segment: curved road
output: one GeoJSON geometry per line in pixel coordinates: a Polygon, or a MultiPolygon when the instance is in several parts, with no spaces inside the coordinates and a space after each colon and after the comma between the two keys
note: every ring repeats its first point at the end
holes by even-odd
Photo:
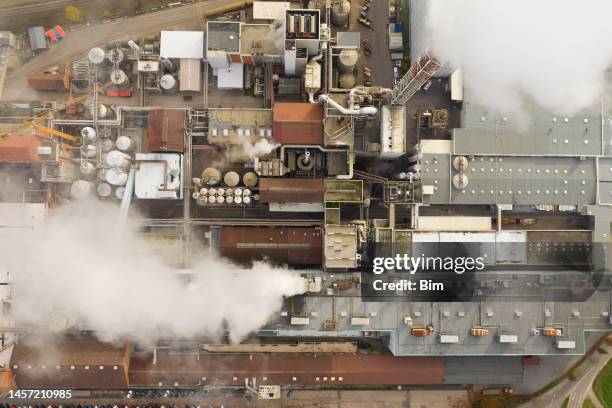
{"type": "Polygon", "coordinates": [[[568,408],[582,408],[584,401],[589,397],[596,407],[602,407],[592,389],[593,383],[598,374],[612,356],[612,347],[605,342],[601,342],[600,347],[607,350],[608,354],[601,354],[596,351],[592,352],[575,370],[577,377],[577,381],[572,381],[565,379],[552,389],[538,397],[521,406],[521,408],[538,408],[561,407],[565,398],[569,396],[568,408]]]}
{"type": "Polygon", "coordinates": [[[7,77],[7,85],[13,82],[25,79],[29,74],[39,72],[49,67],[70,61],[85,54],[90,48],[106,43],[154,33],[158,32],[166,28],[170,29],[177,26],[200,21],[203,17],[217,13],[220,7],[227,7],[240,8],[253,2],[251,0],[209,0],[207,1],[147,14],[99,25],[91,26],[76,32],[67,33],[66,38],[46,51],[35,57],[27,63],[18,68],[7,77]]]}

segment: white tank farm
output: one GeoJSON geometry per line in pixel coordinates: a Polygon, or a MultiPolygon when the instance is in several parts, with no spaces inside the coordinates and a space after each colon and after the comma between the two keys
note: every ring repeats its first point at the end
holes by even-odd
{"type": "Polygon", "coordinates": [[[230,171],[224,174],[224,184],[230,187],[234,187],[238,185],[240,181],[240,177],[238,173],[234,171],[230,171]]]}
{"type": "Polygon", "coordinates": [[[111,139],[106,138],[100,140],[100,148],[102,152],[108,152],[114,149],[115,145],[111,139]]]}
{"type": "Polygon", "coordinates": [[[203,195],[208,195],[208,189],[204,187],[199,190],[199,194],[205,196],[203,195]]]}
{"type": "Polygon", "coordinates": [[[85,127],[81,129],[81,137],[87,141],[94,141],[96,138],[96,132],[94,128],[90,127],[85,127]]]}
{"type": "Polygon", "coordinates": [[[121,151],[126,152],[132,152],[136,149],[136,144],[134,140],[128,136],[119,136],[116,141],[115,144],[117,148],[121,151]]]}
{"type": "Polygon", "coordinates": [[[230,195],[226,196],[226,201],[228,204],[232,204],[234,201],[234,197],[230,195]]]}
{"type": "Polygon", "coordinates": [[[220,195],[219,194],[216,198],[217,203],[219,204],[223,204],[225,201],[225,197],[220,195]]]}
{"type": "Polygon", "coordinates": [[[95,189],[95,186],[93,182],[85,180],[77,180],[72,183],[70,191],[71,196],[75,199],[80,200],[84,199],[88,197],[92,194],[95,189]]]}
{"type": "Polygon", "coordinates": [[[117,186],[121,186],[125,185],[128,179],[128,172],[120,168],[111,168],[106,170],[105,175],[106,181],[112,185],[117,186]]]}
{"type": "Polygon", "coordinates": [[[234,203],[237,204],[242,204],[242,196],[237,195],[235,196],[234,197],[234,203]]]}
{"type": "Polygon", "coordinates": [[[331,12],[331,16],[332,24],[336,26],[345,26],[349,23],[350,7],[350,1],[346,0],[341,0],[332,5],[331,12]]]}
{"type": "Polygon", "coordinates": [[[159,81],[159,85],[163,92],[168,93],[173,93],[177,91],[178,89],[178,81],[173,75],[167,74],[161,77],[159,81]]]}
{"type": "Polygon", "coordinates": [[[258,177],[256,173],[252,172],[248,172],[243,175],[243,184],[246,186],[251,188],[256,186],[258,182],[258,177]]]}
{"type": "Polygon", "coordinates": [[[226,192],[224,188],[218,188],[217,190],[217,194],[218,196],[222,196],[225,195],[226,192]]]}
{"type": "Polygon", "coordinates": [[[243,203],[246,204],[250,204],[251,202],[251,197],[247,196],[243,197],[243,203]]]}
{"type": "Polygon", "coordinates": [[[217,194],[217,189],[213,187],[212,187],[208,189],[208,195],[212,195],[213,196],[217,194]]]}
{"type": "Polygon", "coordinates": [[[92,176],[95,172],[96,174],[96,168],[95,164],[89,161],[83,161],[80,166],[80,172],[85,176],[92,176]]]}
{"type": "Polygon", "coordinates": [[[112,187],[107,183],[99,183],[97,187],[97,191],[98,195],[102,198],[107,198],[111,196],[112,192],[112,187]]]}
{"type": "Polygon", "coordinates": [[[243,194],[243,189],[238,187],[239,188],[234,189],[234,195],[237,196],[242,196],[243,194]]]}
{"type": "Polygon", "coordinates": [[[83,154],[84,152],[85,157],[90,158],[95,158],[97,154],[97,150],[95,145],[85,145],[83,149],[83,154]]]}
{"type": "Polygon", "coordinates": [[[243,197],[246,197],[251,195],[251,190],[249,189],[244,189],[243,192],[243,197]]]}
{"type": "Polygon", "coordinates": [[[121,186],[120,186],[116,188],[114,194],[117,199],[123,199],[123,197],[125,193],[125,187],[121,186]]]}
{"type": "Polygon", "coordinates": [[[104,163],[109,167],[128,168],[130,167],[130,156],[122,152],[115,150],[108,152],[104,159],[104,163]]]}
{"type": "Polygon", "coordinates": [[[200,196],[198,200],[198,203],[199,205],[208,204],[209,200],[208,196],[200,196]]]}
{"type": "Polygon", "coordinates": [[[226,188],[225,191],[225,195],[228,196],[233,196],[234,194],[234,189],[232,188],[226,188]]]}

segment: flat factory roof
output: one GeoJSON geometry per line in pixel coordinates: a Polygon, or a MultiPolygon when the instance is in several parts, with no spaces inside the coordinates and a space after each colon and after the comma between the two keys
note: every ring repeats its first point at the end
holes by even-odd
{"type": "Polygon", "coordinates": [[[161,35],[160,56],[168,58],[191,58],[202,59],[204,56],[204,33],[201,31],[162,31],[161,35]]]}

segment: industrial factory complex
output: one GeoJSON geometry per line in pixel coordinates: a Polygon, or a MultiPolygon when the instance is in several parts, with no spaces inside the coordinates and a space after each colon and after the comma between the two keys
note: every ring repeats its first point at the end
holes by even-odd
{"type": "MultiPolygon", "coordinates": [[[[590,108],[571,116],[545,110],[531,100],[523,118],[482,107],[464,88],[462,67],[452,66],[429,51],[424,31],[425,1],[366,0],[256,1],[215,0],[177,6],[169,11],[193,8],[195,24],[164,22],[136,33],[137,16],[132,29],[94,37],[95,25],[74,31],[59,27],[0,32],[0,226],[2,239],[40,227],[58,209],[76,203],[99,202],[116,207],[117,216],[136,225],[138,237],[156,244],[160,257],[185,280],[201,251],[245,268],[259,261],[295,271],[304,279],[304,293],[284,298],[280,308],[242,344],[231,343],[228,338],[165,339],[158,344],[141,345],[131,339],[110,344],[77,319],[48,327],[32,327],[29,322],[12,319],[11,306],[21,296],[11,285],[23,271],[0,269],[0,391],[23,389],[125,390],[241,388],[265,398],[275,398],[283,389],[462,385],[507,386],[522,381],[523,369],[543,356],[583,355],[588,349],[588,333],[612,331],[612,258],[607,254],[612,230],[612,93],[606,93],[590,108]],[[394,296],[373,293],[367,286],[380,277],[388,283],[400,280],[396,256],[448,257],[449,246],[483,262],[482,272],[456,273],[437,288],[434,272],[428,271],[423,294],[390,290],[394,296]],[[50,353],[26,341],[33,335],[55,345],[50,353]],[[409,28],[399,18],[406,3],[410,4],[409,28]],[[386,271],[374,274],[372,268],[380,258],[386,271]]],[[[612,77],[606,72],[601,89],[611,89],[612,77]]]]}

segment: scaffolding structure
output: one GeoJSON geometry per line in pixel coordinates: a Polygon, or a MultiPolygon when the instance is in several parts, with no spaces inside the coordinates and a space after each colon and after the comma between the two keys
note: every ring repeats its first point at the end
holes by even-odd
{"type": "Polygon", "coordinates": [[[425,53],[413,63],[409,70],[394,88],[389,98],[389,103],[392,105],[403,105],[425,84],[429,81],[441,65],[437,59],[429,55],[429,53],[425,53]]]}

